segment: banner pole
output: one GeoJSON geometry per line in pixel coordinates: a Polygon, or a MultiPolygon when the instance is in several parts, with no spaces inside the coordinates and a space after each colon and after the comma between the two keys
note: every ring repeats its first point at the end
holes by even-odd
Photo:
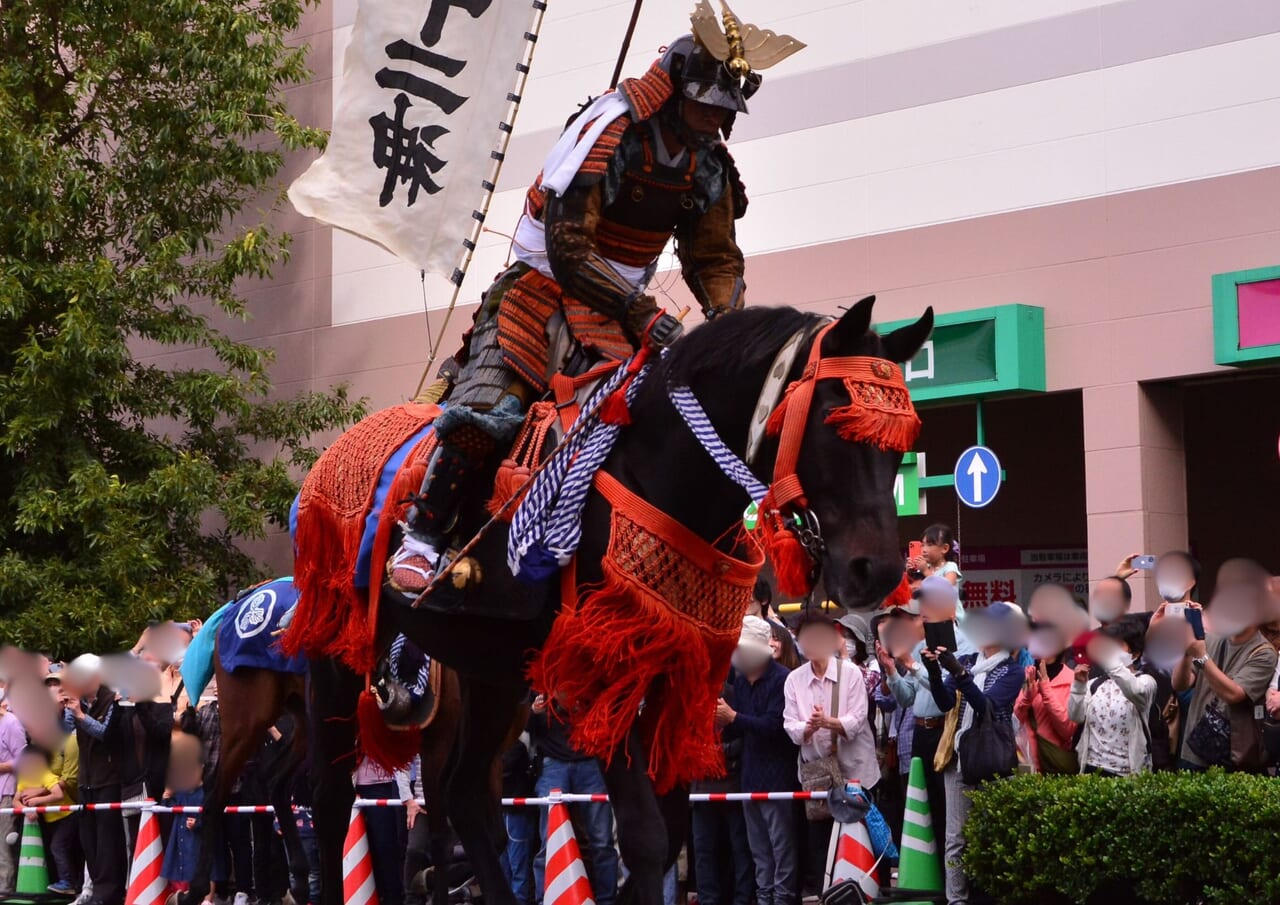
{"type": "MultiPolygon", "coordinates": [[[[529,29],[525,34],[526,42],[525,53],[516,67],[518,75],[514,90],[507,95],[510,103],[508,115],[499,125],[498,147],[490,153],[492,162],[489,177],[481,183],[484,193],[479,207],[472,212],[473,222],[469,236],[463,240],[463,254],[450,279],[453,288],[444,319],[412,398],[418,400],[436,361],[450,321],[456,307],[464,279],[473,257],[498,181],[530,71],[535,49],[547,6],[546,0],[533,0],[532,4],[535,14],[529,29]]],[[[430,317],[430,309],[425,313],[430,317]]]]}

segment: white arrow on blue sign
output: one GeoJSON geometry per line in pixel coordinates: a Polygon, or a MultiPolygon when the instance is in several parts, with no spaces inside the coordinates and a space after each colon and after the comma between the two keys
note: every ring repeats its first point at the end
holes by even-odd
{"type": "Polygon", "coordinates": [[[983,446],[973,446],[963,452],[958,459],[954,471],[954,479],[957,495],[964,504],[973,508],[981,508],[990,504],[998,493],[1002,483],[1002,472],[1000,462],[993,451],[983,446]]]}

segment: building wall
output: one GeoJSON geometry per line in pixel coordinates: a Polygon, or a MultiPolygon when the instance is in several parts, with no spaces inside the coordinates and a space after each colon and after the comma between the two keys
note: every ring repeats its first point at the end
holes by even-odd
{"type": "MultiPolygon", "coordinates": [[[[858,2],[737,0],[740,17],[805,40],[809,47],[771,71],[731,141],[752,201],[741,227],[750,304],[787,304],[822,312],[874,291],[882,321],[1017,301],[1045,308],[1048,390],[1082,392],[1091,568],[1104,575],[1136,534],[1143,542],[1186,542],[1185,478],[1180,435],[1140,383],[1214,372],[1209,275],[1280,262],[1280,5],[1271,0],[981,0],[862,0],[858,2]]],[[[250,292],[255,320],[236,331],[277,348],[276,382],[285,390],[345,383],[379,407],[413,395],[431,342],[443,331],[448,284],[419,274],[370,243],[285,212],[279,220],[296,234],[293,258],[270,283],[250,292]]],[[[486,232],[443,340],[444,354],[452,351],[480,293],[505,261],[523,193],[569,112],[607,84],[631,5],[601,0],[554,0],[550,6],[486,232]]],[[[291,103],[308,124],[329,126],[356,0],[325,0],[298,36],[310,44],[315,81],[292,92],[291,103]]],[[[687,25],[688,1],[645,3],[624,72],[637,75],[687,25]]],[[[668,254],[654,289],[677,305],[688,303],[668,254]]],[[[290,179],[306,163],[290,161],[290,179]]]]}

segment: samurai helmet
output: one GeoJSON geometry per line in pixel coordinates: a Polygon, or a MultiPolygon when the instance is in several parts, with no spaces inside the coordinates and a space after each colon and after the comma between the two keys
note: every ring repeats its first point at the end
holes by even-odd
{"type": "Polygon", "coordinates": [[[803,43],[792,37],[740,22],[725,3],[721,0],[722,16],[718,19],[707,0],[700,0],[691,16],[692,34],[683,36],[670,45],[660,63],[684,98],[724,108],[735,114],[748,112],[746,102],[758,89],[762,80],[759,70],[772,66],[804,47],[803,43]]]}

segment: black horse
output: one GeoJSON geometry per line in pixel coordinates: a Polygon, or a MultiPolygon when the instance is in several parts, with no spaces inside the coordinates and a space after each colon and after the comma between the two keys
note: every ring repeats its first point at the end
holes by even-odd
{"type": "MultiPolygon", "coordinates": [[[[709,457],[668,399],[669,384],[691,388],[721,438],[739,457],[745,454],[751,422],[769,371],[782,347],[795,335],[807,336],[787,380],[801,376],[820,316],[786,308],[755,308],[716,320],[689,333],[655,365],[631,407],[632,425],[625,429],[603,468],[625,487],[711,544],[733,531],[748,500],[709,457]]],[[[459,612],[408,607],[384,594],[379,634],[402,631],[427,653],[456,669],[461,677],[462,712],[460,730],[446,780],[449,817],[466,850],[489,905],[517,905],[498,860],[503,834],[499,803],[492,790],[494,765],[527,694],[526,667],[548,636],[560,606],[558,582],[530,586],[513,578],[505,566],[507,533],[505,526],[485,536],[474,554],[484,568],[484,580],[459,612]]],[[[840,380],[817,382],[796,468],[823,539],[818,563],[828,596],[853,610],[875,608],[902,577],[891,491],[901,454],[841,439],[824,414],[851,402],[840,380]]],[[[688,806],[684,789],[658,796],[648,774],[645,749],[635,728],[603,768],[618,826],[619,849],[631,875],[623,896],[642,905],[661,905],[663,875],[681,847],[688,806]]],[[[915,323],[882,337],[870,330],[874,296],[852,306],[822,338],[822,357],[865,356],[903,363],[914,356],[933,328],[931,309],[915,323]]],[[[610,505],[593,489],[582,515],[583,534],[577,557],[578,587],[599,583],[610,530],[610,505]]],[[[352,794],[349,781],[333,778],[315,789],[316,826],[322,837],[344,833],[352,794]]],[[[779,450],[777,438],[766,438],[751,468],[767,485],[779,450]]],[[[458,534],[464,539],[488,520],[484,500],[476,499],[463,511],[458,534]]],[[[312,674],[313,719],[324,720],[330,693],[321,670],[312,674]]],[[[341,888],[340,875],[330,868],[325,871],[325,901],[337,901],[328,890],[341,888]]],[[[337,759],[346,752],[316,750],[316,757],[337,759]]]]}

